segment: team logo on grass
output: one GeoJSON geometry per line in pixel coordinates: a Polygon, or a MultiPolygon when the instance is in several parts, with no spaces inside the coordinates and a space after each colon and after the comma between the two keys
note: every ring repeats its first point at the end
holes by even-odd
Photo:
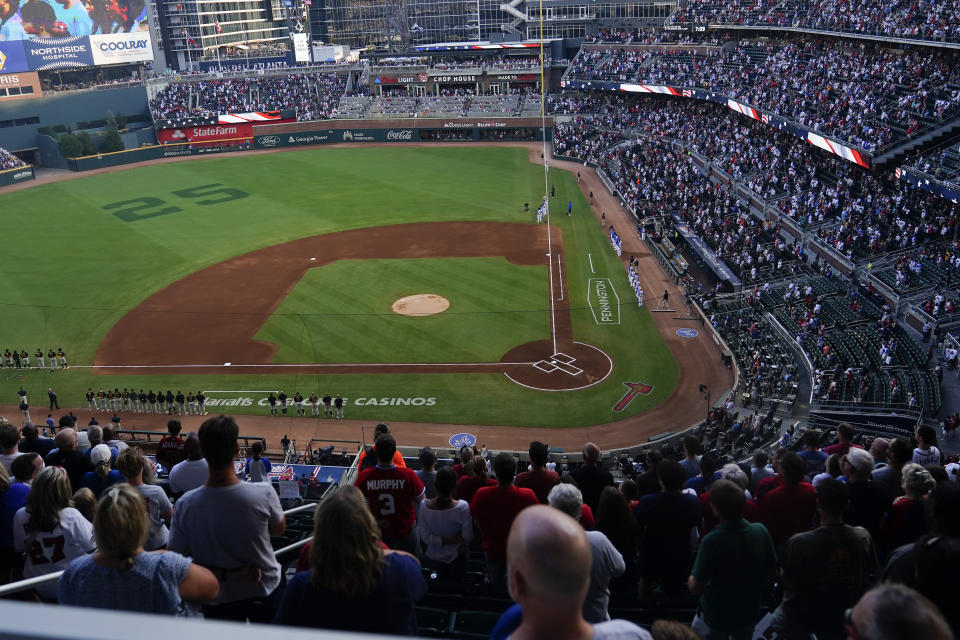
{"type": "Polygon", "coordinates": [[[612,411],[619,412],[623,411],[638,395],[648,395],[653,391],[653,386],[643,383],[623,382],[624,385],[629,389],[614,406],[612,411]]]}

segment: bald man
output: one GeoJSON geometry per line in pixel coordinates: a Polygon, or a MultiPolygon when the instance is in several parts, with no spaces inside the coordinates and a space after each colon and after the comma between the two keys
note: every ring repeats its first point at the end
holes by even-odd
{"type": "Polygon", "coordinates": [[[508,584],[511,595],[522,611],[522,619],[511,633],[499,625],[493,634],[499,637],[509,637],[513,640],[611,640],[651,640],[648,632],[628,621],[616,620],[591,625],[582,617],[582,608],[589,586],[593,553],[585,532],[576,520],[556,509],[543,505],[537,505],[524,510],[514,520],[508,539],[508,584]]]}
{"type": "Polygon", "coordinates": [[[94,470],[90,459],[77,450],[78,434],[74,428],[68,427],[61,429],[57,434],[54,441],[57,448],[51,451],[45,459],[46,466],[61,466],[66,470],[70,481],[71,487],[74,492],[80,489],[85,472],[94,470]]]}
{"type": "Polygon", "coordinates": [[[589,442],[584,445],[583,452],[583,467],[571,473],[581,491],[583,498],[583,502],[589,506],[596,513],[600,494],[605,487],[615,485],[612,474],[608,471],[599,468],[600,450],[596,444],[589,442]]]}
{"type": "Polygon", "coordinates": [[[919,637],[929,640],[953,640],[953,634],[938,608],[925,597],[907,586],[894,583],[884,583],[865,593],[854,607],[847,612],[846,631],[849,638],[862,638],[870,640],[912,640],[919,637]]]}

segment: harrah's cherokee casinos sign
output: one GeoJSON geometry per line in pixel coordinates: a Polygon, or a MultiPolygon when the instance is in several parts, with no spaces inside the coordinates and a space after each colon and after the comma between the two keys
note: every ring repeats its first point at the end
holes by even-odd
{"type": "Polygon", "coordinates": [[[223,125],[209,125],[157,130],[158,141],[163,144],[191,142],[213,142],[219,140],[233,140],[252,137],[252,125],[244,123],[223,125]]]}

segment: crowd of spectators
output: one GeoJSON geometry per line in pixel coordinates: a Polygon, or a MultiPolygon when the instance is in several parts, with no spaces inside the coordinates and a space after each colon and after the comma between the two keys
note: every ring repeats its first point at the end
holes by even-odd
{"type": "Polygon", "coordinates": [[[951,185],[956,189],[960,184],[960,145],[955,139],[949,143],[943,145],[936,149],[919,154],[915,157],[905,161],[904,164],[911,166],[920,171],[951,185]]]}
{"type": "Polygon", "coordinates": [[[692,0],[679,9],[671,18],[672,23],[687,23],[742,24],[762,26],[789,27],[859,33],[925,40],[944,40],[955,41],[960,38],[960,4],[954,0],[939,1],[935,0],[803,0],[787,4],[760,0],[692,0]]]}
{"type": "Polygon", "coordinates": [[[1,147],[0,148],[0,170],[5,170],[14,169],[25,165],[25,163],[16,156],[1,147]]]}
{"type": "Polygon", "coordinates": [[[571,65],[568,77],[596,81],[630,82],[696,88],[725,93],[731,97],[795,121],[811,129],[872,152],[941,120],[960,114],[960,68],[953,53],[943,53],[920,48],[895,53],[873,44],[841,44],[829,39],[806,39],[783,43],[740,42],[734,50],[726,52],[716,49],[705,53],[667,48],[582,49],[571,65]]]}
{"type": "MultiPolygon", "coordinates": [[[[796,435],[804,450],[777,449],[770,464],[762,449],[755,452],[752,465],[731,463],[722,451],[725,438],[757,442],[761,433],[777,433],[770,413],[733,412],[732,401],[713,410],[708,421],[681,441],[646,450],[637,458],[606,459],[592,442],[583,446],[582,463],[558,465],[545,443],[531,442],[524,471],[513,454],[464,447],[456,464],[439,464],[432,449],[421,449],[415,470],[407,466],[388,427],[377,425],[375,445],[359,458],[357,480],[331,492],[318,504],[311,530],[313,538],[300,552],[294,576],[287,580],[271,544],[289,527],[277,494],[262,473],[239,477],[234,463],[240,429],[232,417],[212,417],[184,441],[173,431],[164,441],[164,456],[178,454],[188,473],[170,477],[170,495],[159,483],[142,451],[91,428],[82,444],[75,429],[63,425],[53,441],[0,420],[0,485],[4,580],[65,570],[61,578],[32,592],[37,600],[104,609],[393,634],[416,634],[424,628],[417,605],[433,595],[464,593],[472,549],[483,549],[483,591],[505,609],[490,637],[521,637],[534,622],[539,632],[550,626],[544,603],[567,603],[553,612],[554,637],[574,639],[585,628],[593,637],[662,638],[748,634],[769,626],[788,637],[840,638],[846,624],[868,629],[878,615],[889,623],[898,615],[925,622],[925,637],[947,640],[959,621],[951,604],[958,586],[939,571],[915,571],[918,562],[950,571],[960,559],[960,485],[950,480],[932,428],[918,427],[914,438],[876,439],[867,453],[862,437],[844,423],[835,435],[811,430],[796,435]],[[912,606],[902,611],[874,610],[869,598],[892,593],[912,606]],[[655,619],[673,602],[669,621],[655,619]],[[775,585],[781,569],[782,598],[775,585]]],[[[258,464],[256,450],[247,468],[258,464]]]]}
{"type": "MultiPolygon", "coordinates": [[[[714,190],[689,159],[671,164],[655,155],[618,148],[602,153],[619,136],[623,141],[638,133],[649,134],[658,139],[682,141],[684,148],[703,154],[717,167],[770,203],[803,228],[815,228],[818,239],[853,261],[869,261],[887,252],[923,246],[953,237],[952,203],[884,173],[872,173],[790,136],[716,105],[671,98],[621,95],[569,94],[551,99],[551,109],[576,114],[575,126],[557,126],[556,145],[569,154],[574,150],[586,153],[578,158],[599,163],[617,182],[619,192],[640,217],[687,209],[695,196],[701,209],[714,190]]],[[[711,212],[715,224],[732,213],[729,207],[711,212]]]]}
{"type": "Polygon", "coordinates": [[[305,121],[335,117],[340,98],[344,95],[345,75],[332,73],[308,73],[282,76],[270,76],[217,80],[202,80],[198,82],[177,82],[169,84],[151,100],[150,105],[154,119],[177,119],[189,116],[213,116],[225,114],[290,109],[296,110],[298,121],[305,121]]]}

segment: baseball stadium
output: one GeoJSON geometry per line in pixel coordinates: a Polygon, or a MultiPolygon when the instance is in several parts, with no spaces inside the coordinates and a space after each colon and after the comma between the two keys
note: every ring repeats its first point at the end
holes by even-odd
{"type": "Polygon", "coordinates": [[[3,543],[0,601],[10,638],[126,638],[125,621],[153,635],[367,633],[459,638],[846,638],[955,637],[957,587],[938,576],[960,568],[960,449],[955,435],[960,423],[960,206],[960,5],[814,0],[771,6],[730,1],[542,0],[536,2],[331,0],[195,2],[0,0],[0,210],[6,242],[0,264],[0,539],[3,543]]]}

